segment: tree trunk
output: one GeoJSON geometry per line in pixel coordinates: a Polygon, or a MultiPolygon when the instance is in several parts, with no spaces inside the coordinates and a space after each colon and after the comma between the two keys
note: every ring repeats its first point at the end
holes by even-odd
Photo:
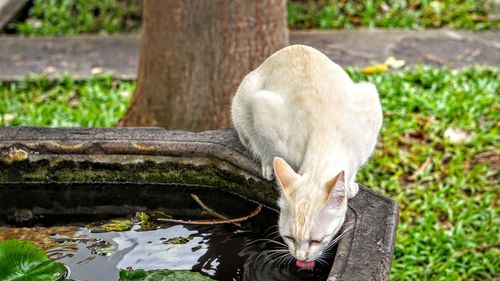
{"type": "Polygon", "coordinates": [[[272,53],[287,45],[288,39],[286,20],[286,4],[284,0],[144,0],[143,21],[138,80],[136,90],[127,113],[119,122],[119,126],[156,126],[172,129],[200,131],[230,126],[230,105],[231,99],[243,77],[259,65],[272,53]]]}

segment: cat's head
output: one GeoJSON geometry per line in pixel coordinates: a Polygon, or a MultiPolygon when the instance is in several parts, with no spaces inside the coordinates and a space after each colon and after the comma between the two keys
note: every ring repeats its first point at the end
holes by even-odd
{"type": "Polygon", "coordinates": [[[297,259],[297,267],[310,268],[314,267],[314,261],[321,257],[329,243],[335,236],[343,224],[347,208],[347,202],[345,186],[344,171],[340,172],[337,176],[324,182],[319,181],[308,174],[298,175],[283,159],[276,157],[273,162],[275,175],[281,188],[281,196],[279,200],[280,211],[279,226],[280,233],[287,245],[291,254],[297,259]]]}

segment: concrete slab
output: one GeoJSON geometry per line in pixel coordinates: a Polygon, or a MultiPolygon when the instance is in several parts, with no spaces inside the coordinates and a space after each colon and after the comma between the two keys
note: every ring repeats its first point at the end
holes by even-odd
{"type": "Polygon", "coordinates": [[[93,35],[71,37],[35,37],[31,38],[10,36],[0,37],[0,80],[18,80],[31,74],[39,74],[44,73],[52,77],[60,76],[65,73],[71,73],[75,78],[86,79],[94,74],[111,71],[120,79],[135,79],[138,62],[140,40],[137,35],[122,35],[109,37],[93,35]]]}
{"type": "MultiPolygon", "coordinates": [[[[290,31],[290,43],[310,45],[324,52],[333,60],[343,66],[364,66],[383,61],[390,56],[406,60],[408,64],[421,63],[439,66],[444,65],[456,68],[476,64],[485,64],[500,67],[500,31],[471,32],[467,31],[434,30],[418,31],[389,30],[342,30],[338,31],[290,31]]],[[[0,80],[15,80],[24,79],[26,75],[45,73],[54,78],[67,72],[80,79],[87,79],[93,74],[110,71],[119,79],[135,79],[137,71],[140,40],[138,35],[99,36],[94,35],[70,37],[40,37],[28,38],[5,36],[0,38],[0,80]]]]}
{"type": "Polygon", "coordinates": [[[315,47],[327,54],[334,61],[343,66],[364,66],[375,63],[382,63],[391,55],[398,59],[404,59],[410,64],[420,63],[434,65],[447,65],[454,68],[477,64],[486,64],[500,67],[500,31],[477,32],[461,31],[439,30],[414,31],[396,30],[341,30],[339,31],[328,31],[292,32],[290,38],[290,44],[303,44],[315,47]]]}

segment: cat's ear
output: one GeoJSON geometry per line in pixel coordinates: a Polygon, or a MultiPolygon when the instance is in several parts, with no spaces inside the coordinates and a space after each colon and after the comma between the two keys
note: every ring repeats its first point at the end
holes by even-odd
{"type": "Polygon", "coordinates": [[[332,207],[340,206],[345,199],[346,195],[345,179],[345,175],[344,171],[341,171],[338,175],[333,178],[332,180],[328,181],[326,185],[328,194],[328,204],[332,207]]]}
{"type": "Polygon", "coordinates": [[[279,157],[275,157],[273,160],[273,166],[275,175],[278,180],[281,187],[283,191],[286,191],[289,187],[295,183],[295,182],[299,177],[299,175],[287,164],[285,160],[279,157]]]}

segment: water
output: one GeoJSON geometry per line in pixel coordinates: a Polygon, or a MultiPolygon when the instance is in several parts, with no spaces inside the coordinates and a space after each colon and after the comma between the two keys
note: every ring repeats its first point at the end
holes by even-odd
{"type": "MultiPolygon", "coordinates": [[[[0,240],[16,238],[32,240],[46,251],[50,257],[66,264],[69,269],[69,278],[82,281],[117,281],[120,269],[128,268],[152,270],[157,269],[179,269],[196,271],[220,281],[236,280],[326,280],[333,260],[329,260],[327,265],[318,264],[313,271],[297,271],[294,260],[282,258],[277,254],[271,254],[271,250],[286,249],[278,244],[267,240],[272,238],[279,243],[283,241],[276,235],[278,214],[274,209],[264,208],[258,215],[242,223],[241,227],[231,224],[207,225],[189,225],[170,223],[158,223],[149,231],[140,231],[141,227],[139,222],[135,223],[129,231],[94,233],[84,226],[92,216],[62,216],[54,214],[41,216],[35,222],[36,227],[0,227],[0,240]]],[[[189,190],[198,194],[205,204],[229,217],[238,217],[248,215],[257,205],[238,196],[217,191],[197,190],[189,190]]],[[[183,211],[185,215],[177,214],[173,217],[184,219],[207,219],[211,217],[201,213],[199,206],[193,203],[186,192],[183,211]]],[[[142,207],[128,205],[126,210],[135,209],[145,210],[142,207]]],[[[31,210],[37,210],[32,206],[31,210]]]]}

